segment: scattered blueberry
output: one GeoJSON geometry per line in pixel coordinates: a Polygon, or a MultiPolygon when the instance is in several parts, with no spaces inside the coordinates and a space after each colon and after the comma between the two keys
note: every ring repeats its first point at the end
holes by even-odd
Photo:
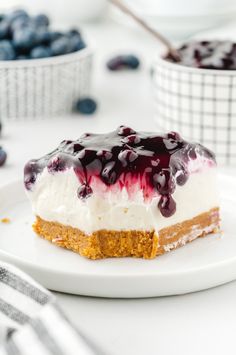
{"type": "Polygon", "coordinates": [[[134,55],[119,55],[121,56],[116,56],[112,58],[107,62],[107,66],[109,70],[114,71],[116,71],[124,69],[130,69],[134,70],[138,68],[140,64],[140,62],[138,58],[134,55]]]}
{"type": "Polygon", "coordinates": [[[37,27],[39,26],[43,26],[47,27],[49,24],[49,19],[47,15],[43,14],[38,14],[40,15],[36,15],[34,18],[34,21],[37,27]]]}
{"type": "Polygon", "coordinates": [[[11,42],[7,40],[4,40],[0,41],[0,60],[11,60],[15,59],[15,52],[14,48],[11,43],[11,42]]]}
{"type": "Polygon", "coordinates": [[[32,49],[30,53],[30,57],[33,59],[43,58],[50,57],[52,53],[51,49],[49,48],[51,47],[43,46],[37,46],[32,49]]]}
{"type": "Polygon", "coordinates": [[[89,115],[94,113],[96,111],[97,105],[97,104],[93,99],[89,98],[83,98],[78,100],[75,105],[75,110],[83,114],[89,115]]]}
{"type": "Polygon", "coordinates": [[[7,158],[7,155],[5,151],[4,151],[2,147],[0,147],[0,167],[4,165],[7,158]]]}

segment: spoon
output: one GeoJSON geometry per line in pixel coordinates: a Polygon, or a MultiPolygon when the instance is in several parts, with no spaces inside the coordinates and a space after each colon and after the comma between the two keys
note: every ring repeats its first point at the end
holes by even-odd
{"type": "Polygon", "coordinates": [[[180,61],[180,56],[177,50],[172,45],[168,39],[158,32],[148,24],[139,16],[132,11],[129,7],[122,2],[122,0],[110,0],[108,1],[117,7],[125,13],[131,17],[140,25],[147,31],[151,34],[160,42],[165,46],[169,55],[176,61],[180,61]]]}

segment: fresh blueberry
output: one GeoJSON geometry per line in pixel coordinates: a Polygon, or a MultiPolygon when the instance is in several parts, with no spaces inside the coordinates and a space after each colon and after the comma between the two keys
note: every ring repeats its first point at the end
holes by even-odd
{"type": "Polygon", "coordinates": [[[6,153],[3,149],[4,148],[0,147],[0,166],[3,166],[4,165],[7,158],[7,154],[6,153]]]}
{"type": "Polygon", "coordinates": [[[15,59],[15,51],[10,41],[6,40],[2,40],[1,42],[0,40],[0,60],[11,60],[15,59]]]}
{"type": "Polygon", "coordinates": [[[109,70],[115,71],[125,69],[131,69],[133,70],[138,68],[140,64],[140,62],[138,58],[136,56],[132,55],[119,55],[121,56],[116,56],[112,58],[107,62],[107,66],[109,70]]]}
{"type": "Polygon", "coordinates": [[[44,46],[37,46],[32,49],[30,53],[30,57],[33,59],[42,58],[50,57],[52,54],[50,47],[44,46]]]}
{"type": "Polygon", "coordinates": [[[30,57],[26,55],[20,54],[21,55],[17,55],[15,59],[18,60],[26,60],[30,59],[30,57]]]}
{"type": "Polygon", "coordinates": [[[76,36],[71,36],[73,37],[69,38],[69,50],[70,54],[72,52],[78,51],[86,47],[85,43],[84,42],[81,38],[82,37],[76,36]]]}
{"type": "Polygon", "coordinates": [[[28,49],[32,48],[35,44],[37,40],[37,36],[36,31],[30,26],[23,29],[19,29],[19,30],[14,32],[13,37],[13,45],[18,49],[28,49]]]}
{"type": "Polygon", "coordinates": [[[49,24],[49,19],[47,15],[43,14],[39,14],[35,16],[34,19],[33,19],[37,27],[45,26],[46,28],[49,24]]]}
{"type": "Polygon", "coordinates": [[[78,29],[72,28],[74,29],[69,30],[68,33],[69,36],[77,36],[81,37],[81,35],[78,29]]]}
{"type": "Polygon", "coordinates": [[[50,31],[46,28],[42,27],[44,28],[40,28],[37,32],[36,37],[36,41],[38,45],[42,44],[43,45],[49,45],[51,41],[51,35],[50,31]]]}
{"type": "Polygon", "coordinates": [[[51,31],[49,32],[50,34],[50,41],[52,42],[58,39],[64,35],[60,32],[58,31],[51,31]]]}
{"type": "Polygon", "coordinates": [[[66,54],[70,51],[70,43],[69,39],[65,36],[62,36],[51,43],[51,45],[52,55],[54,56],[66,54]]]}
{"type": "Polygon", "coordinates": [[[91,196],[93,192],[92,188],[87,184],[85,184],[87,183],[83,184],[78,188],[77,195],[79,199],[84,200],[91,196]]]}
{"type": "Polygon", "coordinates": [[[3,39],[8,38],[10,28],[9,27],[9,22],[8,22],[4,20],[0,22],[0,39],[3,39]]]}
{"type": "Polygon", "coordinates": [[[96,111],[97,105],[97,104],[93,99],[89,98],[83,98],[78,100],[75,105],[75,110],[83,114],[89,115],[94,113],[96,111]]]}

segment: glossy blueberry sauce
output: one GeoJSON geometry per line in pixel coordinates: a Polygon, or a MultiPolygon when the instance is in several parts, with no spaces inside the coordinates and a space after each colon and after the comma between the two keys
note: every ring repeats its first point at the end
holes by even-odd
{"type": "Polygon", "coordinates": [[[212,152],[211,152],[199,144],[191,144],[182,139],[178,133],[172,132],[162,135],[153,133],[141,132],[137,132],[131,128],[124,126],[120,126],[117,130],[106,134],[99,134],[87,133],[83,135],[76,141],[64,140],[54,151],[39,159],[29,161],[26,165],[24,171],[24,181],[26,189],[30,190],[35,182],[38,176],[46,166],[50,173],[54,174],[70,168],[74,169],[80,183],[77,193],[78,198],[83,200],[90,197],[93,193],[92,181],[95,177],[109,188],[115,184],[121,189],[126,188],[127,192],[131,191],[135,183],[142,189],[145,200],[156,194],[160,195],[161,197],[157,206],[163,216],[168,217],[174,214],[176,210],[176,204],[173,198],[173,194],[177,185],[183,186],[187,181],[189,176],[188,164],[191,160],[195,160],[199,155],[215,165],[215,158],[212,152]]]}
{"type": "MultiPolygon", "coordinates": [[[[218,41],[193,41],[185,44],[181,46],[178,50],[179,55],[181,59],[177,62],[182,65],[191,67],[207,69],[228,70],[236,70],[236,43],[229,41],[218,41]]],[[[176,60],[169,54],[164,58],[172,62],[176,62],[176,60]]]]}

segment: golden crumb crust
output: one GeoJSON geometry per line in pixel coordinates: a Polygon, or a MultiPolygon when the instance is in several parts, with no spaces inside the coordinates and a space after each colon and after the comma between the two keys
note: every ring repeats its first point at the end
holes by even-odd
{"type": "Polygon", "coordinates": [[[219,231],[219,208],[214,208],[207,212],[201,214],[190,220],[185,221],[160,230],[158,235],[153,231],[131,230],[120,231],[108,230],[100,230],[88,235],[78,229],[55,222],[49,222],[37,217],[33,227],[34,231],[39,235],[57,245],[71,250],[91,259],[99,259],[113,257],[126,257],[130,256],[151,259],[168,251],[179,247],[192,240],[210,233],[219,231]],[[190,237],[194,234],[194,238],[190,237]]]}

